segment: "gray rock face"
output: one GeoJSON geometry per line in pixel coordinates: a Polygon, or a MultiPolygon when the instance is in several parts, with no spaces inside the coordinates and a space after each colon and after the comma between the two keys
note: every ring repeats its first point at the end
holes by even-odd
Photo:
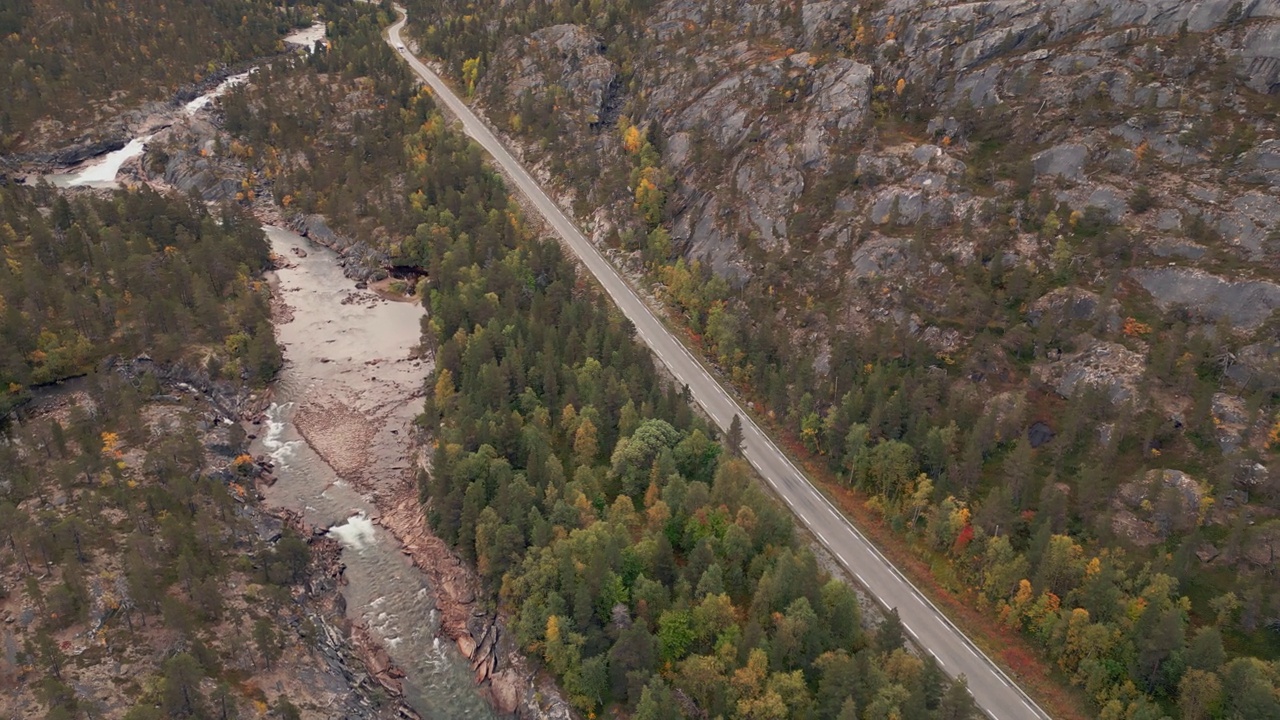
{"type": "Polygon", "coordinates": [[[1168,231],[1181,229],[1182,225],[1182,213],[1175,209],[1162,209],[1157,213],[1156,225],[1157,229],[1168,231]]]}
{"type": "Polygon", "coordinates": [[[1049,386],[1062,397],[1071,397],[1089,387],[1102,389],[1113,404],[1139,400],[1136,387],[1145,367],[1145,360],[1143,356],[1117,343],[1096,340],[1083,351],[1064,356],[1056,361],[1039,364],[1033,368],[1033,375],[1041,382],[1049,386]]]}
{"type": "Polygon", "coordinates": [[[1244,247],[1255,257],[1260,256],[1264,251],[1264,242],[1271,231],[1280,227],[1280,199],[1257,192],[1249,192],[1234,199],[1231,208],[1224,212],[1217,223],[1217,230],[1227,242],[1244,247]]]}
{"type": "Polygon", "coordinates": [[[1260,143],[1245,155],[1245,161],[1260,170],[1268,171],[1273,170],[1280,170],[1280,140],[1267,140],[1260,143]]]}
{"type": "Polygon", "coordinates": [[[291,224],[296,231],[313,242],[336,251],[342,256],[340,262],[346,277],[363,282],[377,281],[387,278],[388,274],[385,269],[390,263],[389,257],[384,253],[375,249],[362,240],[356,240],[335,232],[329,227],[325,218],[317,214],[297,216],[291,224]]]}
{"type": "Polygon", "coordinates": [[[1256,181],[1262,183],[1267,184],[1274,188],[1280,187],[1280,140],[1271,139],[1261,142],[1242,157],[1242,164],[1252,172],[1256,181]]]}
{"type": "Polygon", "coordinates": [[[1100,296],[1083,288],[1071,287],[1062,287],[1049,292],[1032,303],[1028,306],[1027,319],[1034,328],[1046,323],[1052,326],[1097,325],[1111,331],[1119,330],[1121,321],[1115,300],[1104,305],[1100,296]]]}
{"type": "Polygon", "coordinates": [[[1141,36],[1175,35],[1184,24],[1190,32],[1215,31],[1231,23],[1251,22],[1241,37],[1228,40],[1227,55],[1232,58],[1236,73],[1257,91],[1268,92],[1276,86],[1279,23],[1280,3],[1275,0],[1238,1],[1232,0],[1002,0],[978,3],[949,0],[921,3],[916,0],[891,0],[875,16],[876,29],[882,29],[893,19],[897,26],[907,29],[895,38],[903,57],[908,58],[904,75],[908,81],[954,77],[958,91],[967,80],[970,96],[975,86],[992,83],[992,74],[1004,75],[1025,64],[1024,59],[1055,59],[1060,53],[1035,55],[1041,46],[1087,35],[1097,39],[1085,49],[1106,50],[1122,46],[1141,36]],[[960,44],[950,28],[964,28],[960,44]],[[982,82],[969,79],[970,73],[982,74],[982,82]]]}
{"type": "Polygon", "coordinates": [[[918,192],[901,192],[894,190],[887,190],[879,195],[871,208],[870,215],[872,222],[882,225],[891,222],[898,225],[911,225],[919,220],[924,210],[924,200],[922,194],[918,192]]]}
{"type": "Polygon", "coordinates": [[[689,184],[678,184],[672,204],[683,209],[675,219],[676,239],[689,247],[695,257],[708,256],[717,272],[739,276],[742,266],[736,260],[736,243],[724,248],[722,239],[736,236],[743,223],[762,247],[773,252],[789,248],[788,220],[805,188],[805,172],[824,167],[830,160],[832,145],[841,135],[861,127],[869,110],[871,68],[844,58],[818,64],[806,52],[759,62],[747,48],[734,58],[740,68],[724,76],[689,104],[677,108],[675,95],[654,97],[657,104],[669,103],[670,120],[664,121],[681,140],[668,144],[665,159],[673,172],[686,177],[700,171],[687,147],[699,137],[714,146],[713,153],[732,158],[726,171],[740,215],[722,216],[724,190],[703,184],[698,191],[689,184]],[[778,111],[762,115],[763,108],[779,104],[778,87],[808,87],[807,97],[792,94],[793,107],[778,106],[778,111]],[[750,152],[739,152],[750,137],[759,138],[750,152]],[[740,217],[737,232],[728,226],[740,217]]]}
{"type": "Polygon", "coordinates": [[[867,241],[856,250],[852,258],[852,269],[849,275],[853,278],[867,278],[882,275],[889,271],[901,261],[908,242],[902,239],[883,237],[876,237],[867,241]]]}
{"type": "Polygon", "coordinates": [[[1053,147],[1036,154],[1031,159],[1036,176],[1055,176],[1070,180],[1083,180],[1084,165],[1088,158],[1089,152],[1085,146],[1077,144],[1067,144],[1053,147]]]}
{"type": "Polygon", "coordinates": [[[1143,268],[1132,270],[1131,274],[1164,310],[1180,305],[1193,314],[1209,321],[1224,319],[1233,325],[1245,330],[1253,330],[1269,318],[1273,310],[1280,307],[1280,285],[1265,281],[1230,281],[1198,270],[1183,268],[1143,268]]]}
{"type": "Polygon", "coordinates": [[[1280,24],[1274,24],[1255,26],[1247,31],[1242,46],[1238,52],[1239,64],[1247,85],[1252,89],[1261,93],[1271,93],[1280,89],[1280,24]]]}

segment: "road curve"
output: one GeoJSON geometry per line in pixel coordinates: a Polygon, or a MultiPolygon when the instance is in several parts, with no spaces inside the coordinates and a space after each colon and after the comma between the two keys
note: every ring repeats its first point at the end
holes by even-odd
{"type": "Polygon", "coordinates": [[[679,381],[688,385],[694,398],[720,428],[728,428],[735,413],[742,419],[744,456],[836,558],[886,607],[897,608],[904,626],[917,642],[937,659],[943,670],[954,677],[964,673],[977,704],[995,720],[1050,720],[1048,716],[898,570],[821,494],[689,351],[650,310],[631,287],[567,217],[487,127],[435,72],[405,49],[400,33],[408,17],[399,5],[400,18],[388,29],[388,40],[421,79],[434,91],[435,96],[460,122],[466,132],[490,154],[513,182],[583,263],[635,327],[638,334],[679,381]]]}

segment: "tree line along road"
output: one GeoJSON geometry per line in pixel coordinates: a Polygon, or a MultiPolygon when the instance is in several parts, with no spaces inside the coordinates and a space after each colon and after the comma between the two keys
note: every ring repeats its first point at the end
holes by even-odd
{"type": "Polygon", "coordinates": [[[648,307],[624,279],[576,227],[486,126],[435,72],[406,49],[400,34],[408,18],[404,9],[396,5],[400,18],[388,28],[387,40],[435,94],[437,100],[459,121],[466,133],[491,155],[515,187],[522,193],[597,280],[637,330],[638,334],[680,383],[688,385],[694,399],[720,428],[728,428],[735,414],[741,418],[743,455],[792,511],[858,581],[886,607],[897,609],[905,629],[953,678],[963,674],[978,705],[994,720],[1049,720],[1047,715],[952,623],[829,502],[648,307]]]}

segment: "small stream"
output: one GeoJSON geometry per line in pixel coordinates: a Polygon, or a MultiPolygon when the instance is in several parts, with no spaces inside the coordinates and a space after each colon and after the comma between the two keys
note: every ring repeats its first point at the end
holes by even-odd
{"type": "MultiPolygon", "coordinates": [[[[154,133],[132,139],[124,147],[88,161],[80,166],[66,172],[49,174],[44,178],[56,187],[79,187],[108,188],[115,187],[118,173],[127,162],[143,153],[148,142],[155,137],[154,133]]],[[[206,107],[232,87],[245,82],[256,68],[228,77],[212,90],[186,103],[182,109],[182,116],[189,117],[206,107]]],[[[309,27],[298,30],[284,38],[285,43],[306,47],[309,51],[325,34],[325,24],[317,23],[309,27]]]]}

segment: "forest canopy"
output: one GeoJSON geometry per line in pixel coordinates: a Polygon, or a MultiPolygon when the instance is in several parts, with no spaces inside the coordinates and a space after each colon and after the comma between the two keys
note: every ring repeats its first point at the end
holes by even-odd
{"type": "Polygon", "coordinates": [[[194,356],[231,377],[262,384],[274,376],[282,361],[271,330],[268,291],[257,275],[269,265],[268,245],[258,222],[243,210],[229,206],[214,210],[197,201],[163,195],[149,189],[117,191],[108,196],[56,194],[48,188],[0,187],[0,327],[0,414],[21,401],[28,386],[46,384],[91,371],[100,360],[115,353],[129,358],[143,353],[162,363],[194,356]]]}

